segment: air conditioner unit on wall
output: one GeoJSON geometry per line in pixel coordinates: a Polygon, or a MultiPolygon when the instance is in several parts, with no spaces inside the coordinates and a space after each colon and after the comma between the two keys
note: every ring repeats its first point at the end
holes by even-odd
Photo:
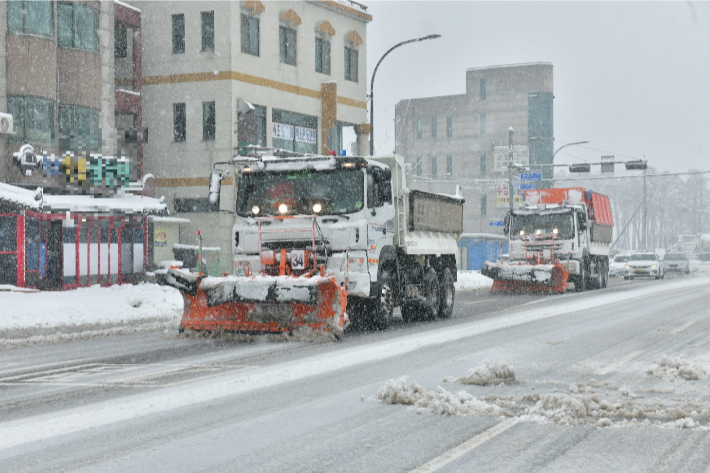
{"type": "Polygon", "coordinates": [[[14,134],[14,126],[13,115],[6,113],[0,113],[0,134],[14,134]]]}

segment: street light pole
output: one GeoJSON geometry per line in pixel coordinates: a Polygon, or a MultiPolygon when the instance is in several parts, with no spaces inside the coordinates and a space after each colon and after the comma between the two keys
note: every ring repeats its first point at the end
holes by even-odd
{"type": "Polygon", "coordinates": [[[433,34],[422,37],[401,42],[390,48],[379,60],[373,72],[371,80],[370,89],[370,155],[374,155],[374,82],[376,73],[381,63],[387,55],[395,49],[406,44],[432,39],[436,39],[442,36],[438,34],[433,34]]]}
{"type": "Polygon", "coordinates": [[[512,213],[513,207],[513,184],[512,171],[514,163],[513,160],[513,138],[514,130],[511,125],[509,128],[509,142],[508,165],[508,191],[509,205],[509,209],[512,213]]]}

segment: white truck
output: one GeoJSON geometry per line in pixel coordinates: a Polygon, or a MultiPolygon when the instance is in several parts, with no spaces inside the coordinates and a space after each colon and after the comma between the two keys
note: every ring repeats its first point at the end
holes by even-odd
{"type": "Polygon", "coordinates": [[[575,291],[603,288],[607,286],[609,271],[609,250],[612,239],[613,219],[608,196],[583,188],[557,188],[526,191],[525,204],[509,212],[505,219],[504,232],[509,235],[509,263],[485,262],[481,273],[494,279],[493,291],[524,291],[565,292],[568,282],[573,282],[575,291]]]}
{"type": "Polygon", "coordinates": [[[457,241],[463,229],[463,199],[458,195],[435,194],[407,189],[403,157],[395,155],[371,157],[301,156],[277,157],[255,153],[254,157],[238,157],[231,163],[217,163],[211,177],[211,196],[213,203],[219,199],[219,183],[226,174],[218,165],[230,164],[236,168],[237,181],[235,219],[233,234],[234,276],[246,276],[262,272],[266,265],[283,268],[282,272],[302,267],[302,261],[315,258],[313,267],[321,267],[324,274],[333,275],[342,288],[347,288],[347,312],[352,323],[379,329],[389,327],[395,306],[400,306],[404,320],[449,318],[453,310],[457,272],[457,241]]]}

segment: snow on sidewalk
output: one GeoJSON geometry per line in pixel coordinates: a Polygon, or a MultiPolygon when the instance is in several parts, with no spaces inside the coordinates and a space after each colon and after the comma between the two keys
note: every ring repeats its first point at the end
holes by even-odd
{"type": "Polygon", "coordinates": [[[60,341],[64,339],[85,338],[102,335],[177,327],[183,310],[183,302],[180,293],[173,288],[154,284],[118,285],[107,287],[94,286],[65,291],[30,292],[0,291],[0,346],[16,345],[21,340],[25,343],[43,343],[60,341]]]}
{"type": "Polygon", "coordinates": [[[477,290],[478,289],[490,289],[493,283],[492,279],[485,276],[481,275],[480,271],[458,271],[458,276],[455,285],[456,291],[464,292],[477,290]]]}

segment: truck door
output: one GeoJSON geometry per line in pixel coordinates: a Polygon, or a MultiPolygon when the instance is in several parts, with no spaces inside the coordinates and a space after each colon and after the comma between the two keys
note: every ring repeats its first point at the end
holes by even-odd
{"type": "Polygon", "coordinates": [[[367,171],[367,208],[366,215],[368,223],[367,239],[368,251],[368,267],[371,281],[376,281],[379,267],[379,256],[382,248],[393,243],[395,223],[394,216],[394,208],[392,196],[392,185],[391,172],[389,168],[382,168],[374,167],[367,171]]]}

